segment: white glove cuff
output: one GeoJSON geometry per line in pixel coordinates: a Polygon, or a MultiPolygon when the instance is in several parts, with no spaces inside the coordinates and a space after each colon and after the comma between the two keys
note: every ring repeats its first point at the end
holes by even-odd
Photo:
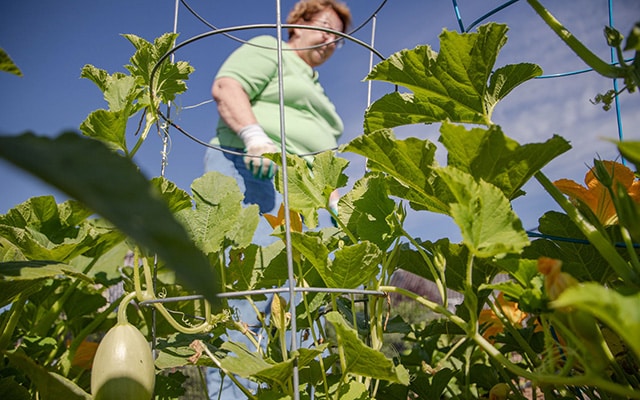
{"type": "Polygon", "coordinates": [[[253,146],[267,144],[273,144],[272,140],[268,137],[262,128],[257,124],[251,124],[253,125],[248,125],[240,129],[237,133],[244,143],[246,148],[253,146]]]}
{"type": "Polygon", "coordinates": [[[337,197],[333,198],[330,198],[329,201],[329,207],[333,210],[337,210],[338,208],[338,206],[339,198],[337,197]]]}

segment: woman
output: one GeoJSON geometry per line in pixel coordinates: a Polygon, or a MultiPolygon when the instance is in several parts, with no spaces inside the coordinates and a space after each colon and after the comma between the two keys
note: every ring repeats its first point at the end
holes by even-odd
{"type": "MultiPolygon", "coordinates": [[[[217,135],[210,143],[238,153],[244,152],[245,156],[208,149],[206,157],[206,171],[215,170],[234,177],[245,194],[245,204],[258,204],[261,213],[273,213],[280,204],[281,197],[276,193],[271,179],[275,172],[275,164],[261,155],[280,151],[280,100],[278,78],[277,39],[267,35],[256,37],[236,50],[224,63],[217,74],[212,87],[212,95],[216,102],[220,118],[217,128],[217,135]]],[[[318,75],[314,69],[328,60],[335,51],[340,38],[330,33],[312,29],[290,28],[288,41],[282,44],[284,123],[286,138],[285,149],[291,154],[304,155],[334,148],[343,130],[343,123],[318,80],[318,75]]],[[[351,21],[350,11],[346,5],[336,0],[302,0],[294,6],[287,19],[287,24],[295,24],[322,27],[345,32],[351,21]]],[[[268,243],[270,227],[262,220],[255,239],[258,244],[268,243]]],[[[337,192],[333,197],[333,207],[337,206],[337,192]]],[[[312,162],[312,156],[305,156],[308,162],[312,162]]]]}
{"type": "MultiPolygon", "coordinates": [[[[244,203],[258,205],[261,213],[276,214],[282,198],[275,190],[272,180],[276,167],[272,161],[261,156],[266,153],[280,152],[280,95],[278,73],[277,39],[271,36],[258,36],[234,51],[224,63],[217,74],[212,87],[212,95],[216,102],[220,117],[216,136],[210,142],[232,152],[208,149],[205,157],[206,171],[218,171],[235,178],[245,195],[244,203]]],[[[282,44],[282,57],[284,120],[287,152],[303,156],[310,164],[313,158],[307,154],[335,148],[343,129],[343,123],[318,80],[318,74],[313,70],[329,59],[338,45],[339,36],[313,29],[289,28],[287,42],[282,44]]],[[[346,5],[335,0],[302,0],[296,4],[288,16],[286,23],[327,28],[344,33],[351,22],[350,11],[346,5]]],[[[226,398],[239,398],[243,395],[236,387],[228,384],[220,388],[221,378],[216,370],[208,370],[208,384],[211,395],[221,388],[226,398]]],[[[253,242],[264,246],[277,239],[268,235],[273,231],[266,221],[261,219],[253,242]]],[[[250,324],[249,317],[254,310],[245,303],[232,301],[241,319],[250,324]]],[[[242,336],[237,332],[228,332],[231,340],[243,342],[242,336]]],[[[337,210],[338,193],[334,191],[332,207],[337,210]]],[[[255,389],[255,384],[241,380],[248,388],[255,389]]]]}

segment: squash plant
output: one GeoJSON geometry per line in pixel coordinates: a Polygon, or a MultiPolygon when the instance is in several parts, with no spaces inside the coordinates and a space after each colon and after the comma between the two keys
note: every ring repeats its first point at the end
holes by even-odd
{"type": "MultiPolygon", "coordinates": [[[[316,229],[318,209],[328,209],[330,191],[347,184],[347,161],[330,152],[317,155],[311,167],[298,157],[287,157],[289,203],[294,219],[301,215],[307,228],[290,231],[293,264],[300,286],[327,288],[326,292],[305,292],[296,297],[297,332],[291,332],[287,300],[274,295],[269,319],[258,313],[259,327],[251,331],[215,293],[279,287],[287,280],[282,214],[269,218],[280,241],[264,248],[250,242],[260,215],[254,206],[242,207],[242,195],[233,179],[211,171],[191,183],[192,196],[164,178],[145,179],[131,160],[158,119],[157,108],[183,91],[191,66],[162,58],[172,47],[177,36],[168,33],[151,43],[132,35],[124,35],[137,48],[125,75],[86,66],[81,75],[92,80],[105,95],[109,108],[91,113],[81,126],[82,136],[69,132],[51,140],[30,134],[0,138],[0,156],[63,190],[74,199],[57,205],[50,196],[33,198],[0,216],[2,326],[0,344],[3,360],[0,394],[13,397],[89,398],[89,371],[96,342],[115,324],[114,312],[125,290],[139,305],[119,311],[149,339],[155,337],[156,396],[176,399],[183,391],[181,374],[166,371],[193,364],[217,368],[252,399],[323,398],[337,399],[466,397],[523,398],[523,383],[530,383],[551,399],[569,396],[640,398],[638,364],[640,349],[633,334],[640,325],[638,242],[639,206],[604,163],[594,160],[594,172],[615,205],[620,224],[608,226],[599,223],[578,198],[571,201],[540,172],[547,163],[570,149],[568,142],[556,135],[541,143],[520,144],[509,138],[492,120],[493,107],[520,84],[543,73],[538,66],[526,63],[495,67],[497,55],[506,42],[507,26],[489,23],[468,34],[443,31],[438,54],[429,45],[401,51],[376,66],[367,79],[387,81],[409,89],[407,93],[393,92],[379,99],[364,114],[365,133],[339,149],[366,157],[368,170],[340,200],[337,227],[316,229]],[[533,177],[561,206],[566,213],[548,212],[539,219],[542,238],[531,241],[510,204],[533,177]],[[435,212],[452,218],[462,232],[460,244],[445,238],[432,242],[412,237],[403,227],[407,206],[420,212],[435,212]],[[367,296],[365,301],[331,291],[363,287],[383,293],[400,293],[425,310],[428,319],[411,322],[392,314],[387,296],[367,296]],[[447,152],[447,165],[437,165],[435,143],[419,138],[396,139],[391,128],[412,123],[440,123],[440,141],[447,152]],[[401,268],[432,282],[440,296],[439,302],[391,284],[391,276],[401,268]],[[404,350],[389,353],[382,348],[391,333],[402,336],[404,350]],[[229,329],[244,333],[246,344],[222,339],[229,329]],[[157,299],[195,294],[204,296],[163,305],[157,299]],[[293,353],[286,345],[287,335],[298,335],[301,346],[293,353]],[[127,143],[131,125],[142,128],[133,147],[127,143]],[[259,383],[257,393],[245,388],[237,376],[259,383]],[[448,299],[453,291],[462,295],[463,302],[455,308],[448,299]],[[292,372],[298,370],[300,393],[293,393],[292,372]],[[556,240],[559,236],[585,240],[584,245],[556,240]],[[592,362],[595,352],[601,356],[599,364],[592,362]]],[[[638,143],[618,143],[621,154],[637,166],[640,162],[638,143]]],[[[282,174],[277,174],[276,187],[282,189],[282,174]]]]}

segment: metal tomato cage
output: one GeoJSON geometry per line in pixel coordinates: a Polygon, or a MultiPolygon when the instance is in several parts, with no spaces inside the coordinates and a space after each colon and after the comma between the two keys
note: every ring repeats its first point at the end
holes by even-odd
{"type": "MultiPolygon", "coordinates": [[[[275,29],[278,41],[277,49],[280,105],[281,142],[285,143],[285,135],[283,109],[282,60],[282,30],[289,28],[311,29],[328,32],[340,37],[335,40],[347,40],[369,50],[369,71],[374,67],[374,56],[381,60],[386,59],[375,47],[377,14],[387,5],[387,0],[381,0],[373,12],[355,28],[345,34],[328,28],[304,25],[282,24],[281,0],[275,0],[276,22],[267,24],[252,24],[220,28],[212,24],[196,12],[186,0],[175,0],[173,33],[178,33],[178,11],[180,5],[211,30],[192,37],[178,44],[160,59],[152,71],[150,85],[153,89],[153,80],[160,64],[168,58],[173,59],[176,52],[184,47],[203,39],[217,35],[221,35],[241,43],[247,42],[232,35],[232,32],[266,28],[275,29]],[[370,44],[356,38],[353,34],[369,25],[371,30],[370,44]]],[[[287,286],[278,288],[219,293],[218,298],[240,298],[248,296],[282,293],[288,293],[290,300],[291,325],[290,350],[295,352],[298,348],[296,334],[296,294],[303,292],[321,292],[364,296],[362,301],[367,302],[368,296],[386,296],[384,292],[373,290],[312,287],[298,287],[294,274],[291,241],[291,223],[289,212],[287,170],[283,167],[283,196],[285,221],[285,243],[288,277],[287,286]]],[[[160,130],[163,146],[161,168],[161,176],[165,176],[169,141],[169,129],[173,128],[198,144],[218,151],[242,155],[242,154],[215,146],[198,138],[176,124],[170,117],[171,103],[165,112],[157,110],[164,123],[160,130]]],[[[467,33],[490,17],[521,0],[509,0],[489,11],[468,25],[464,24],[457,0],[451,1],[460,32],[467,33]]],[[[190,296],[168,297],[141,302],[140,305],[149,305],[153,303],[168,303],[203,299],[199,294],[190,296]]],[[[587,68],[579,70],[540,76],[535,79],[541,79],[562,77],[589,72],[593,69],[587,68]]],[[[618,96],[614,100],[619,139],[623,140],[622,122],[618,96]]],[[[293,365],[293,385],[294,399],[299,400],[299,373],[297,364],[293,365]]],[[[152,345],[156,343],[155,308],[152,308],[152,345]]],[[[608,4],[609,26],[613,26],[613,0],[606,0],[608,4]]],[[[371,81],[368,81],[367,106],[371,105],[371,81]]],[[[284,166],[286,165],[287,153],[283,146],[281,154],[284,166]]],[[[555,237],[551,239],[577,242],[582,242],[576,239],[555,237]]],[[[611,48],[611,63],[617,63],[615,50],[611,48]]],[[[528,231],[529,237],[546,237],[538,233],[528,231]]],[[[618,82],[613,78],[613,88],[618,91],[618,82]]],[[[213,101],[209,99],[193,107],[213,101]]],[[[315,155],[311,153],[298,156],[315,155]]]]}

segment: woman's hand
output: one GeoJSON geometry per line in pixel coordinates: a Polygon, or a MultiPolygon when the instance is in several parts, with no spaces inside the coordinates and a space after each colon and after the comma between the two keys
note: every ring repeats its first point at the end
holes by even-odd
{"type": "Polygon", "coordinates": [[[245,152],[244,161],[246,168],[252,172],[253,176],[259,179],[271,179],[274,175],[277,169],[277,165],[271,160],[261,156],[266,153],[274,153],[280,151],[273,142],[265,133],[260,126],[256,124],[252,124],[244,127],[238,131],[238,135],[243,141],[245,145],[245,152]]]}

